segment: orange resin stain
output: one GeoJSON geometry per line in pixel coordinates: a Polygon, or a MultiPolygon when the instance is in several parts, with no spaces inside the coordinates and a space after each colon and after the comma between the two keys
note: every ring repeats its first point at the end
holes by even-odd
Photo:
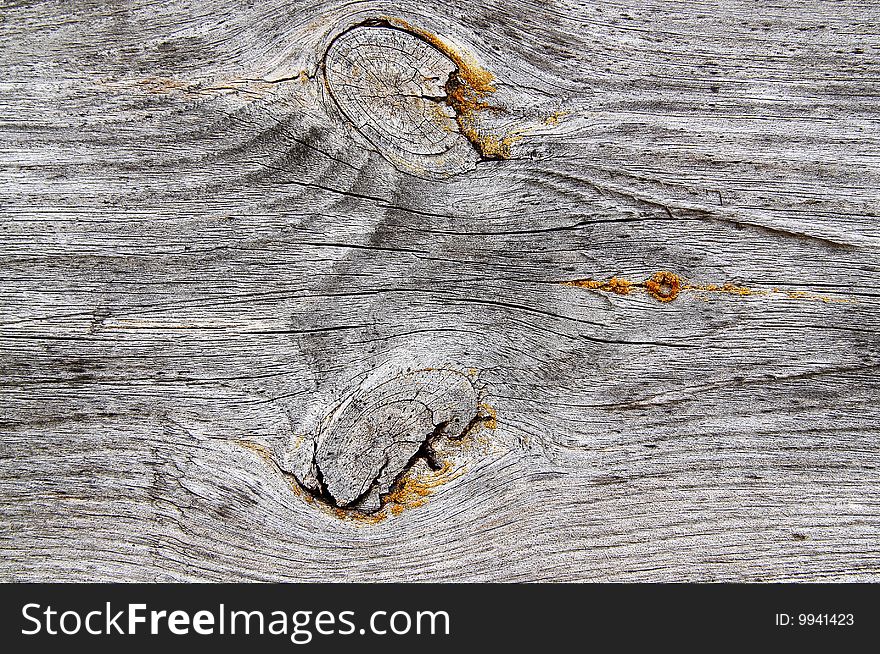
{"type": "Polygon", "coordinates": [[[850,303],[855,301],[847,298],[834,298],[804,291],[788,291],[777,288],[769,289],[754,289],[729,283],[721,284],[696,284],[688,282],[680,276],[669,271],[658,271],[644,281],[636,282],[617,277],[604,281],[600,280],[584,279],[562,282],[565,285],[591,290],[609,292],[621,295],[628,295],[637,289],[643,290],[654,299],[664,303],[673,301],[684,291],[711,293],[719,293],[740,296],[757,296],[784,295],[791,299],[804,299],[832,303],[850,303]]]}
{"type": "Polygon", "coordinates": [[[600,290],[625,295],[630,293],[634,283],[621,278],[613,277],[609,281],[586,280],[578,280],[565,283],[567,285],[594,290],[600,290]]]}
{"type": "Polygon", "coordinates": [[[460,469],[454,471],[451,463],[446,460],[440,470],[423,475],[408,473],[394,486],[389,494],[384,498],[385,502],[383,509],[387,509],[393,515],[398,515],[407,509],[422,506],[437,487],[459,476],[464,472],[460,469]]]}
{"type": "Polygon", "coordinates": [[[498,423],[497,418],[497,411],[485,402],[479,406],[484,415],[481,424],[487,429],[493,430],[497,428],[498,423]]]}
{"type": "Polygon", "coordinates": [[[715,292],[732,294],[744,296],[751,295],[765,295],[775,291],[759,290],[753,290],[745,287],[727,283],[723,285],[707,284],[709,285],[696,285],[686,284],[683,288],[690,290],[696,290],[710,292],[715,292]]]}
{"type": "Polygon", "coordinates": [[[460,131],[474,146],[481,155],[488,158],[505,159],[510,157],[512,145],[521,136],[515,133],[500,135],[489,133],[478,127],[480,113],[487,111],[502,111],[499,107],[491,105],[487,100],[497,89],[494,75],[480,66],[471,55],[458,51],[439,37],[402,19],[387,16],[382,18],[388,24],[416,35],[432,45],[446,56],[456,65],[457,69],[450,77],[446,85],[447,97],[446,102],[456,113],[455,119],[460,131]]]}
{"type": "Polygon", "coordinates": [[[437,488],[463,474],[465,469],[454,469],[451,461],[445,461],[440,469],[435,471],[419,472],[409,471],[395,483],[389,492],[383,496],[383,505],[377,512],[369,514],[332,507],[328,507],[331,514],[340,519],[362,524],[377,524],[383,522],[391,516],[397,516],[407,510],[424,505],[437,488]]]}
{"type": "Polygon", "coordinates": [[[474,92],[482,96],[488,95],[495,91],[494,80],[494,75],[481,67],[471,55],[459,52],[437,36],[402,19],[386,16],[381,19],[395,27],[407,31],[420,37],[435,47],[456,64],[460,77],[467,82],[474,92]]]}

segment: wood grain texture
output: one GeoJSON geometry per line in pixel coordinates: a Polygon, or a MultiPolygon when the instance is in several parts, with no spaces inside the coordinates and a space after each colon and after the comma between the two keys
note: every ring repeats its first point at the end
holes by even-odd
{"type": "Polygon", "coordinates": [[[880,580],[880,201],[880,8],[870,2],[546,2],[205,0],[7,1],[0,4],[0,577],[4,580],[698,580],[880,580]],[[390,59],[425,73],[416,87],[371,54],[363,65],[373,81],[334,102],[328,76],[354,74],[323,68],[334,39],[357,29],[398,29],[403,45],[390,59]],[[334,476],[336,497],[373,503],[358,517],[321,497],[313,465],[334,476]],[[645,281],[666,270],[684,281],[674,300],[659,302],[645,281]],[[414,456],[437,427],[445,425],[434,463],[414,456]],[[452,163],[421,147],[440,142],[456,148],[452,163]],[[472,398],[443,394],[465,378],[472,398]]]}

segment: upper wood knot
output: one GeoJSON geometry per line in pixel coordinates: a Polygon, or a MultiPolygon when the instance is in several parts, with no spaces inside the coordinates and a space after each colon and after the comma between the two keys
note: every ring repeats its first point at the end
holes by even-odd
{"type": "Polygon", "coordinates": [[[333,40],[325,54],[324,73],[329,93],[345,117],[368,139],[381,155],[401,170],[418,176],[447,177],[472,169],[481,156],[467,135],[462,133],[454,105],[449,99],[447,85],[459,69],[457,63],[422,37],[391,25],[359,25],[344,32],[333,40]]]}

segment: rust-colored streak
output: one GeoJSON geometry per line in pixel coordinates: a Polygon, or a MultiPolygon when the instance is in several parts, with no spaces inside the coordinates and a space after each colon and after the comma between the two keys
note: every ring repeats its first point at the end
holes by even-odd
{"type": "Polygon", "coordinates": [[[847,298],[835,298],[804,291],[788,291],[777,288],[769,289],[754,289],[730,283],[718,284],[696,284],[688,282],[678,275],[669,271],[658,271],[644,281],[635,282],[619,277],[613,277],[608,280],[581,279],[563,282],[564,285],[622,295],[628,295],[636,289],[642,289],[653,298],[664,303],[673,301],[684,291],[726,294],[740,296],[765,296],[780,294],[792,299],[804,299],[832,303],[849,303],[855,301],[847,298]]]}
{"type": "Polygon", "coordinates": [[[617,294],[626,295],[630,293],[634,283],[624,279],[616,277],[612,277],[611,279],[606,281],[590,280],[576,280],[571,282],[567,282],[567,285],[594,290],[599,290],[617,293],[617,294]]]}
{"type": "Polygon", "coordinates": [[[777,291],[755,290],[742,286],[738,286],[730,283],[726,283],[722,285],[709,284],[707,285],[695,285],[689,284],[684,286],[685,289],[712,292],[725,293],[743,296],[754,295],[764,295],[777,291]]]}

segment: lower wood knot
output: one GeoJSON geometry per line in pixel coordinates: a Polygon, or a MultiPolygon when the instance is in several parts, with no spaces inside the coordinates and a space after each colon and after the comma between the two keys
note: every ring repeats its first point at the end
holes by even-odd
{"type": "Polygon", "coordinates": [[[370,515],[379,512],[388,501],[397,501],[413,490],[414,480],[406,476],[416,467],[436,471],[443,469],[450,449],[478,425],[494,424],[494,414],[481,405],[480,394],[471,377],[455,371],[430,369],[404,373],[384,382],[358,388],[335,407],[324,419],[314,433],[298,438],[280,464],[312,498],[344,514],[370,515]]]}

